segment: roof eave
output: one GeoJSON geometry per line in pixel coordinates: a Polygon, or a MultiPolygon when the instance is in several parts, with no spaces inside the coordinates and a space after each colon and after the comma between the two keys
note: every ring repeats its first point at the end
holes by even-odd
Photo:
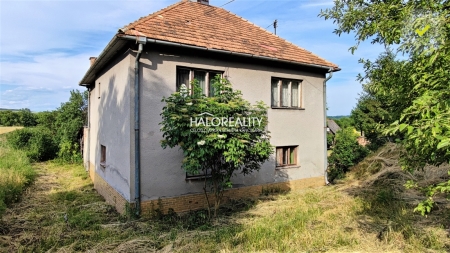
{"type": "MultiPolygon", "coordinates": [[[[137,36],[127,35],[122,34],[127,30],[122,28],[112,39],[98,57],[96,61],[89,68],[84,76],[79,83],[80,86],[86,86],[93,85],[95,81],[96,73],[102,69],[115,54],[118,51],[130,40],[137,41],[137,36]]],[[[271,57],[255,55],[229,51],[227,50],[215,49],[197,46],[186,44],[154,39],[150,38],[146,38],[148,43],[152,43],[196,49],[220,53],[225,54],[230,54],[244,57],[261,59],[287,63],[309,67],[316,68],[325,69],[329,72],[336,72],[341,70],[338,66],[329,66],[305,63],[289,60],[287,60],[271,57]]]]}
{"type": "MultiPolygon", "coordinates": [[[[330,72],[336,72],[342,70],[336,66],[330,66],[314,64],[300,62],[296,61],[281,59],[273,57],[262,56],[251,54],[236,52],[226,50],[209,48],[205,47],[197,46],[181,43],[167,41],[150,38],[147,38],[147,43],[153,43],[187,48],[196,49],[225,54],[229,54],[241,56],[245,57],[261,59],[294,64],[309,67],[324,69],[328,70],[330,72]]],[[[137,36],[120,34],[120,38],[130,40],[137,41],[137,36]]]]}
{"type": "Polygon", "coordinates": [[[115,54],[118,51],[128,42],[125,40],[123,40],[116,34],[101,53],[100,54],[97,59],[90,67],[87,71],[84,76],[79,83],[79,86],[84,86],[86,87],[90,85],[94,84],[96,75],[96,73],[102,69],[109,61],[115,54]]]}

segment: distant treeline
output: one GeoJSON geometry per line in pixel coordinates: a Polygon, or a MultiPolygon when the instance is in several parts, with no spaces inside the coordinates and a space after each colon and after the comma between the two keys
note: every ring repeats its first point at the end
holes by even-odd
{"type": "Polygon", "coordinates": [[[0,111],[0,125],[5,126],[24,126],[25,128],[11,132],[7,134],[7,139],[10,145],[16,149],[25,150],[28,156],[35,161],[42,161],[57,158],[71,162],[80,161],[81,153],[81,147],[80,142],[82,138],[83,128],[86,120],[87,106],[87,92],[82,92],[75,90],[71,92],[69,101],[60,105],[56,110],[33,113],[28,109],[23,109],[16,111],[8,110],[0,111]]]}

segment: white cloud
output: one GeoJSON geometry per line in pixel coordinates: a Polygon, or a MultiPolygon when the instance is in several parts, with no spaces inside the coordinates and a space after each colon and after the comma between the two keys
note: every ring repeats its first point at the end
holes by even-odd
{"type": "MultiPolygon", "coordinates": [[[[93,0],[64,1],[42,0],[37,1],[25,0],[16,1],[0,0],[0,107],[15,108],[28,107],[34,111],[54,109],[70,97],[69,90],[79,88],[78,83],[89,67],[89,57],[99,55],[118,29],[137,19],[174,3],[179,0],[153,0],[149,1],[139,0],[93,0]]],[[[361,69],[357,62],[360,57],[376,56],[378,48],[373,46],[361,47],[353,57],[347,49],[355,43],[351,35],[336,36],[332,32],[335,27],[332,22],[316,17],[322,7],[332,4],[329,0],[315,1],[265,1],[261,0],[249,1],[241,0],[227,4],[224,8],[264,28],[271,24],[275,19],[279,20],[278,35],[318,55],[339,65],[344,70],[336,73],[330,82],[328,98],[331,115],[348,114],[355,104],[360,85],[354,80],[356,75],[361,69]]],[[[212,5],[220,6],[230,1],[229,0],[210,0],[212,5]]]]}

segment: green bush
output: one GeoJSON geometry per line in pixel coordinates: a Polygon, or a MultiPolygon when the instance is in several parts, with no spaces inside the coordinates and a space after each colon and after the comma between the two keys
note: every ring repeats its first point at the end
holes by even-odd
{"type": "Polygon", "coordinates": [[[44,161],[52,159],[57,155],[58,147],[55,142],[51,133],[47,128],[39,127],[35,127],[33,128],[25,128],[17,130],[12,132],[7,135],[7,139],[12,148],[25,151],[27,156],[34,161],[44,161]]]}
{"type": "Polygon", "coordinates": [[[357,135],[354,133],[353,128],[349,127],[337,132],[335,139],[335,145],[333,151],[328,160],[329,164],[328,171],[328,177],[330,181],[343,177],[350,167],[356,164],[364,158],[369,153],[368,149],[364,147],[359,145],[357,141],[357,135]]]}
{"type": "Polygon", "coordinates": [[[73,143],[67,140],[64,140],[59,144],[58,159],[63,162],[74,163],[81,163],[82,161],[82,156],[80,153],[79,148],[79,144],[77,143],[73,143]]]}
{"type": "Polygon", "coordinates": [[[327,133],[327,149],[329,149],[333,146],[334,142],[334,135],[331,133],[327,133]]]}

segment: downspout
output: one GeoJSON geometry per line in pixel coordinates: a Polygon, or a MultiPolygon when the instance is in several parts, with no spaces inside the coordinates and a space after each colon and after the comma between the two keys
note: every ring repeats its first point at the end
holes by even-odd
{"type": "Polygon", "coordinates": [[[326,100],[326,82],[332,78],[333,73],[333,69],[330,68],[328,72],[329,74],[327,78],[323,81],[323,105],[324,125],[324,172],[325,184],[327,185],[329,184],[327,172],[328,163],[327,161],[328,157],[327,150],[327,110],[326,105],[327,107],[326,100]]]}
{"type": "Polygon", "coordinates": [[[140,214],[140,198],[141,193],[140,178],[140,144],[139,131],[140,121],[139,117],[140,111],[139,105],[140,97],[140,88],[139,90],[140,85],[139,74],[140,76],[139,69],[139,62],[143,48],[143,44],[145,44],[146,39],[142,40],[140,37],[137,41],[138,45],[138,50],[135,61],[135,84],[134,88],[135,92],[135,101],[134,116],[135,120],[134,124],[135,136],[135,201],[136,215],[139,216],[140,214]]]}
{"type": "Polygon", "coordinates": [[[87,114],[88,112],[87,119],[87,126],[88,130],[87,137],[88,140],[87,141],[86,155],[87,165],[86,171],[90,173],[90,130],[91,132],[90,125],[90,108],[91,110],[90,100],[91,88],[87,88],[88,92],[87,114]]]}

